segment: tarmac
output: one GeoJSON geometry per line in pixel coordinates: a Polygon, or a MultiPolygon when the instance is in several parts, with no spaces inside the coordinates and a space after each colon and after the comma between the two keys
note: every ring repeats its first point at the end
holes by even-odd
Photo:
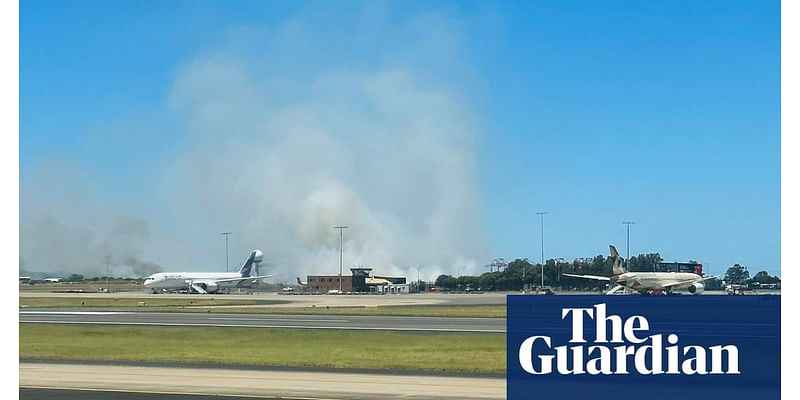
{"type": "Polygon", "coordinates": [[[324,329],[436,332],[506,333],[506,318],[415,317],[365,316],[249,314],[128,312],[110,311],[19,310],[19,323],[79,324],[86,325],[170,326],[193,327],[234,327],[267,328],[324,329]]]}
{"type": "Polygon", "coordinates": [[[77,399],[106,399],[135,400],[155,398],[198,399],[239,397],[244,398],[271,398],[316,400],[333,399],[500,399],[505,398],[505,379],[501,377],[469,377],[380,373],[370,373],[268,370],[158,366],[105,365],[70,363],[31,363],[21,362],[19,367],[20,377],[20,398],[77,399]]]}
{"type": "Polygon", "coordinates": [[[382,295],[369,294],[361,295],[335,295],[287,294],[271,292],[256,292],[252,294],[211,294],[207,295],[189,294],[153,294],[147,291],[134,291],[103,293],[56,293],[52,292],[20,290],[19,295],[21,299],[26,297],[77,298],[126,298],[159,299],[184,299],[189,298],[231,300],[253,300],[266,303],[255,305],[214,306],[218,307],[234,307],[238,308],[251,307],[364,307],[426,305],[506,305],[506,292],[494,292],[466,294],[462,293],[447,294],[443,293],[392,294],[382,295]]]}

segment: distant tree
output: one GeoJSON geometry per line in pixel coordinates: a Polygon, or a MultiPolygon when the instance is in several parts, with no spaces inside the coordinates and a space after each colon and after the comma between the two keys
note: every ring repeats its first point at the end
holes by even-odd
{"type": "Polygon", "coordinates": [[[500,291],[504,291],[511,290],[510,288],[511,286],[508,278],[503,274],[498,277],[495,282],[495,290],[500,291]]]}
{"type": "Polygon", "coordinates": [[[495,286],[496,278],[495,273],[485,273],[480,276],[479,280],[480,284],[480,288],[485,291],[495,290],[495,286]]]}
{"type": "Polygon", "coordinates": [[[457,285],[457,279],[449,275],[443,274],[437,278],[435,283],[437,287],[442,288],[451,289],[455,289],[457,285]]]}
{"type": "Polygon", "coordinates": [[[646,254],[640,254],[637,256],[632,256],[626,261],[628,270],[636,272],[654,271],[657,265],[663,261],[663,260],[659,253],[650,253],[646,254]]]}
{"type": "Polygon", "coordinates": [[[756,282],[762,284],[772,284],[780,282],[780,278],[774,276],[770,276],[767,271],[759,271],[751,280],[751,282],[756,282]]]}
{"type": "Polygon", "coordinates": [[[80,274],[72,274],[65,280],[68,282],[83,282],[84,280],[84,276],[80,274]]]}
{"type": "Polygon", "coordinates": [[[749,273],[745,267],[738,264],[734,264],[733,266],[728,269],[725,275],[725,281],[729,283],[736,284],[742,284],[746,282],[749,278],[749,273]]]}

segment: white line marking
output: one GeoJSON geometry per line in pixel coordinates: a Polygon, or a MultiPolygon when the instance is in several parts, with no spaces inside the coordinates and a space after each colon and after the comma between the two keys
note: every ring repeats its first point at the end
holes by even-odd
{"type": "Polygon", "coordinates": [[[205,327],[231,327],[254,328],[279,328],[302,329],[323,329],[346,330],[363,330],[386,331],[407,331],[412,332],[416,331],[435,332],[459,332],[482,333],[506,333],[506,330],[486,329],[426,328],[411,328],[397,327],[393,328],[375,327],[330,326],[309,326],[277,325],[262,325],[228,324],[176,323],[127,322],[79,321],[49,321],[27,320],[18,322],[23,323],[68,324],[107,325],[127,325],[150,326],[176,326],[180,327],[184,326],[205,327]]]}

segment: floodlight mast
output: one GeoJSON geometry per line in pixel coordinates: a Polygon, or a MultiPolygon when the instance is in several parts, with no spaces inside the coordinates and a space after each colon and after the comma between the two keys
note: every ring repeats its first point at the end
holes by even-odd
{"type": "Polygon", "coordinates": [[[344,224],[340,226],[334,226],[333,229],[338,229],[340,233],[340,257],[339,262],[340,266],[339,277],[339,294],[343,293],[342,292],[342,281],[343,259],[343,230],[350,228],[344,224]]]}
{"type": "Polygon", "coordinates": [[[548,213],[545,211],[540,211],[540,212],[535,213],[541,217],[541,288],[544,289],[544,263],[545,265],[544,258],[544,235],[543,224],[544,216],[548,213]]]}
{"type": "Polygon", "coordinates": [[[109,255],[105,256],[107,270],[106,279],[106,293],[110,293],[109,286],[110,266],[110,260],[111,256],[109,255]]]}
{"type": "MultiPolygon", "coordinates": [[[[633,221],[623,221],[622,224],[626,225],[626,258],[625,262],[627,267],[628,260],[630,259],[630,225],[635,224],[635,222],[633,221]]],[[[655,270],[655,264],[654,266],[654,272],[655,270]]]]}
{"type": "Polygon", "coordinates": [[[231,232],[223,232],[219,234],[226,236],[225,237],[225,248],[226,268],[226,272],[230,271],[229,270],[229,266],[228,247],[228,237],[233,233],[231,232]]]}

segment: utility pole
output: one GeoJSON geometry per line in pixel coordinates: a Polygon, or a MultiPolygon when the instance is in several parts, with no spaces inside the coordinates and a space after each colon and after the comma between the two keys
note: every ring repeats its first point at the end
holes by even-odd
{"type": "Polygon", "coordinates": [[[543,225],[544,215],[548,214],[546,212],[537,212],[536,214],[540,216],[541,218],[541,286],[542,290],[544,287],[544,264],[545,266],[544,257],[544,236],[543,225]]]}
{"type": "Polygon", "coordinates": [[[526,283],[525,283],[527,264],[531,262],[529,260],[527,257],[522,260],[523,261],[523,265],[522,284],[522,293],[525,294],[526,292],[526,283]]]}
{"type": "Polygon", "coordinates": [[[109,286],[110,265],[110,260],[111,256],[109,255],[105,256],[107,270],[106,279],[106,293],[110,293],[109,286]]]}
{"type": "Polygon", "coordinates": [[[422,285],[422,282],[420,278],[420,270],[421,270],[424,268],[420,265],[418,265],[417,270],[418,274],[417,285],[417,291],[419,292],[422,285]]]}
{"type": "MultiPolygon", "coordinates": [[[[630,257],[630,248],[629,244],[630,240],[630,225],[635,224],[635,222],[633,221],[623,221],[622,224],[626,225],[626,258],[625,263],[627,268],[627,264],[630,257]]],[[[655,270],[655,264],[654,266],[654,272],[655,270]]]]}
{"type": "Polygon", "coordinates": [[[225,247],[226,267],[226,272],[230,271],[229,270],[229,264],[228,259],[229,261],[228,254],[228,239],[232,232],[223,232],[220,234],[225,236],[225,247]]]}
{"type": "Polygon", "coordinates": [[[342,272],[343,266],[342,268],[343,260],[343,231],[344,229],[348,229],[348,226],[347,226],[341,225],[343,226],[335,226],[332,228],[337,229],[338,229],[340,233],[340,258],[339,262],[340,266],[339,277],[339,294],[343,293],[342,292],[342,272]]]}

